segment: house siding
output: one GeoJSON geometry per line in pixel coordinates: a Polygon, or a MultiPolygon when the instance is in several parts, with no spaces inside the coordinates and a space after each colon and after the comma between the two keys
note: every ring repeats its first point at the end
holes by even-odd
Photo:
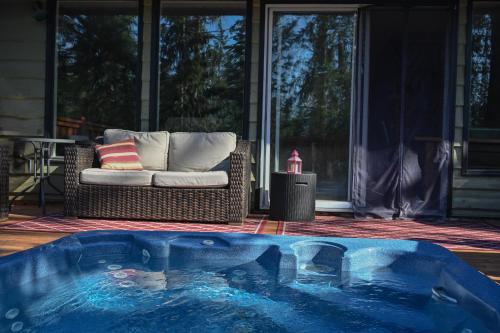
{"type": "MultiPolygon", "coordinates": [[[[46,21],[38,21],[33,18],[32,0],[0,0],[0,139],[0,144],[10,146],[15,152],[15,156],[31,156],[33,152],[31,145],[18,144],[15,146],[3,136],[44,136],[45,106],[45,69],[46,21]]],[[[11,192],[18,193],[32,184],[32,179],[28,164],[17,158],[11,166],[11,172],[9,180],[11,192]]],[[[35,192],[26,194],[23,199],[30,200],[35,199],[35,192]]],[[[60,177],[56,177],[55,182],[61,184],[60,177]]]]}
{"type": "Polygon", "coordinates": [[[0,0],[0,122],[0,135],[27,135],[40,136],[44,134],[45,71],[45,50],[46,28],[45,21],[40,22],[33,19],[32,0],[0,0]]]}
{"type": "Polygon", "coordinates": [[[261,0],[253,0],[252,17],[252,23],[251,30],[252,28],[251,53],[250,87],[249,91],[250,95],[249,122],[249,139],[253,142],[258,140],[259,113],[261,109],[259,105],[259,82],[260,62],[259,64],[260,56],[260,27],[261,5],[261,0]]]}
{"type": "Polygon", "coordinates": [[[455,112],[455,125],[453,149],[453,163],[452,196],[452,216],[459,217],[500,217],[500,177],[490,177],[464,176],[462,168],[463,140],[464,120],[463,122],[465,77],[466,47],[467,0],[460,0],[458,27],[457,70],[455,112]]]}

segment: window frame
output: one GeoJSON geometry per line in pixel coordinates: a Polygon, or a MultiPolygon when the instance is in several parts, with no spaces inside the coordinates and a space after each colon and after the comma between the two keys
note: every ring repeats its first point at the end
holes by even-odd
{"type": "MultiPolygon", "coordinates": [[[[151,41],[149,68],[144,68],[144,55],[144,0],[136,0],[138,4],[138,56],[140,60],[138,68],[137,93],[139,102],[135,111],[137,122],[134,130],[141,130],[143,71],[149,71],[148,118],[148,131],[157,131],[159,127],[159,62],[160,34],[161,0],[151,0],[151,31],[149,37],[151,41]]],[[[58,12],[59,0],[47,0],[46,40],[45,83],[44,125],[44,137],[56,138],[57,102],[57,74],[56,62],[57,52],[56,45],[58,12]]],[[[245,11],[246,38],[245,45],[245,54],[243,104],[242,117],[243,121],[242,128],[242,138],[248,141],[250,134],[250,101],[252,42],[252,32],[253,0],[245,0],[246,4],[245,11]]]]}
{"type": "MultiPolygon", "coordinates": [[[[260,38],[261,42],[259,61],[259,99],[257,145],[258,166],[256,170],[258,174],[256,204],[258,209],[269,209],[269,196],[271,176],[272,171],[270,167],[271,161],[269,144],[271,143],[270,106],[270,86],[271,78],[268,72],[269,61],[272,51],[268,44],[272,28],[271,19],[273,14],[277,12],[317,12],[321,13],[338,12],[355,13],[357,17],[354,26],[355,49],[359,49],[360,27],[361,22],[359,10],[362,6],[358,3],[350,4],[343,4],[314,2],[308,5],[302,1],[294,2],[268,1],[264,0],[261,4],[260,38]]],[[[316,201],[316,211],[352,212],[352,155],[354,126],[358,100],[358,92],[359,66],[358,51],[354,51],[351,84],[351,103],[349,131],[349,155],[348,188],[347,199],[343,201],[332,200],[316,201]]]]}
{"type": "Polygon", "coordinates": [[[500,4],[500,0],[468,0],[466,14],[467,19],[466,28],[465,68],[464,89],[463,122],[462,139],[462,155],[461,172],[462,176],[494,177],[500,177],[500,167],[497,169],[482,169],[469,167],[469,156],[468,152],[471,126],[470,127],[471,93],[472,81],[471,77],[472,71],[472,34],[473,2],[495,2],[500,4]]]}

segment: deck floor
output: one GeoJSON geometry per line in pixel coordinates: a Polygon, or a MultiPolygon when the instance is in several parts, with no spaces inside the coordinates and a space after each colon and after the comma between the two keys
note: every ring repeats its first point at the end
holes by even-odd
{"type": "MultiPolygon", "coordinates": [[[[71,234],[67,232],[57,232],[22,230],[13,230],[0,228],[0,256],[3,256],[44,244],[71,234]]],[[[451,251],[482,273],[488,276],[493,280],[500,284],[500,250],[466,249],[451,249],[451,251]]],[[[31,206],[17,206],[7,221],[0,222],[0,226],[10,225],[19,222],[31,220],[40,216],[40,211],[37,207],[31,206]]],[[[274,227],[272,223],[268,223],[262,231],[262,233],[275,234],[280,227],[278,222],[274,227]]],[[[61,206],[51,206],[48,213],[55,213],[60,212],[61,206]]],[[[500,222],[492,221],[494,225],[498,226],[500,236],[500,222]]],[[[210,225],[204,224],[204,231],[210,230],[210,225]]],[[[214,231],[221,231],[219,226],[214,225],[214,231]]],[[[470,230],[464,229],[463,234],[465,237],[470,230]]]]}
{"type": "MultiPolygon", "coordinates": [[[[44,232],[21,230],[8,230],[0,229],[0,257],[21,251],[56,240],[65,236],[69,235],[69,233],[53,232],[44,232]]],[[[15,206],[7,221],[0,222],[0,225],[7,225],[18,222],[31,220],[41,216],[41,211],[37,206],[24,205],[19,206],[15,206]]],[[[59,205],[52,205],[48,207],[48,214],[61,211],[62,207],[59,205]]]]}

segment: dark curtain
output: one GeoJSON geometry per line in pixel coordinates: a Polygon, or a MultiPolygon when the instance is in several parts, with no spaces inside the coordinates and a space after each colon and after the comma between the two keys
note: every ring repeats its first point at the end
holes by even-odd
{"type": "Polygon", "coordinates": [[[449,128],[447,96],[447,74],[448,42],[450,11],[439,9],[384,9],[374,8],[366,11],[363,71],[365,85],[355,135],[353,197],[355,213],[362,216],[371,215],[387,218],[432,216],[441,217],[446,215],[448,183],[448,166],[450,162],[449,128]]]}
{"type": "Polygon", "coordinates": [[[500,124],[500,112],[498,112],[497,106],[500,105],[500,94],[498,93],[500,90],[500,35],[500,12],[498,10],[491,15],[491,50],[490,73],[490,80],[488,96],[488,107],[485,119],[485,124],[500,124]]]}

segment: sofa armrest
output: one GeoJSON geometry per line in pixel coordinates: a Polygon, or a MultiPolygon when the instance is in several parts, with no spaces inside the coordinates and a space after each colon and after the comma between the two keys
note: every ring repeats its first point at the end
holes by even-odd
{"type": "Polygon", "coordinates": [[[0,221],[8,216],[9,208],[8,192],[9,190],[9,174],[8,176],[9,168],[9,163],[10,157],[8,148],[4,146],[0,146],[0,221]]]}
{"type": "Polygon", "coordinates": [[[229,191],[229,199],[230,203],[229,210],[229,221],[233,223],[241,223],[248,214],[248,198],[250,187],[250,174],[251,166],[250,143],[249,141],[240,140],[237,144],[236,148],[230,155],[229,191]]]}
{"type": "Polygon", "coordinates": [[[79,147],[75,145],[65,147],[64,162],[64,212],[66,216],[76,216],[77,193],[79,182],[79,176],[81,171],[85,169],[93,167],[94,157],[94,147],[79,147]]]}

